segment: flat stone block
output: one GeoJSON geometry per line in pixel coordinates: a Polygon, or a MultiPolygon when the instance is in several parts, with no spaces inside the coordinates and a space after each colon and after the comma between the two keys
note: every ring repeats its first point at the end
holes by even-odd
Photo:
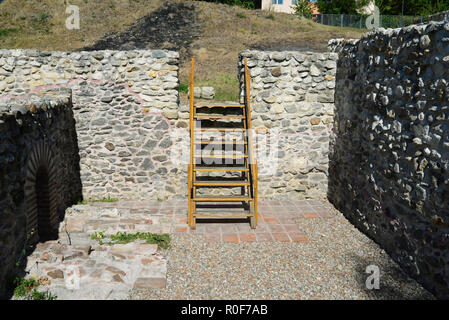
{"type": "Polygon", "coordinates": [[[166,278],[153,278],[147,277],[143,278],[137,278],[135,282],[133,287],[136,289],[137,288],[165,288],[166,286],[166,278]]]}

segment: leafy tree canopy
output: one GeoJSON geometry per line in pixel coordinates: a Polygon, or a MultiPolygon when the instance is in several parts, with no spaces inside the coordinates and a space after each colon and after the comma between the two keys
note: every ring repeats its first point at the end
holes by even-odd
{"type": "Polygon", "coordinates": [[[327,14],[358,14],[358,10],[368,4],[370,0],[317,0],[317,6],[320,13],[327,14]]]}
{"type": "MultiPolygon", "coordinates": [[[[443,11],[449,10],[449,0],[375,0],[375,3],[380,9],[381,14],[388,15],[401,15],[402,13],[403,1],[404,3],[404,15],[416,16],[420,15],[424,16],[429,15],[443,11]]],[[[317,5],[321,13],[328,14],[357,14],[357,10],[371,2],[367,0],[318,0],[317,5]]]]}
{"type": "MultiPolygon", "coordinates": [[[[443,11],[449,10],[449,0],[404,0],[404,15],[409,15],[413,16],[422,15],[424,16],[429,15],[443,11]]],[[[376,0],[375,3],[380,9],[381,14],[394,15],[402,15],[402,0],[376,0]]]]}

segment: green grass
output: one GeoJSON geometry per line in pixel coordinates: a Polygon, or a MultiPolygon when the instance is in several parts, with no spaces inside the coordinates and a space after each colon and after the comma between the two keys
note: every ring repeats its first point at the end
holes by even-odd
{"type": "Polygon", "coordinates": [[[10,35],[14,33],[16,33],[20,30],[17,28],[0,28],[0,38],[9,36],[10,35]]]}
{"type": "Polygon", "coordinates": [[[100,202],[111,203],[116,202],[119,200],[115,198],[111,198],[109,195],[107,198],[99,199],[92,199],[79,201],[78,200],[77,205],[86,205],[90,202],[100,202]]]}
{"type": "Polygon", "coordinates": [[[93,202],[116,202],[119,200],[115,198],[111,198],[109,195],[107,198],[104,198],[100,200],[90,200],[93,202]]]}
{"type": "Polygon", "coordinates": [[[118,232],[112,235],[106,235],[105,232],[96,232],[90,235],[91,239],[99,241],[100,244],[107,244],[111,245],[118,244],[124,244],[136,241],[137,240],[144,240],[150,244],[157,244],[161,248],[166,249],[170,248],[171,239],[169,234],[159,234],[144,232],[130,233],[122,232],[118,232]],[[108,237],[111,241],[106,241],[108,237]]]}
{"type": "Polygon", "coordinates": [[[236,16],[239,18],[246,18],[246,15],[242,13],[238,12],[237,14],[236,12],[236,16]]]}
{"type": "Polygon", "coordinates": [[[189,85],[185,84],[180,83],[178,90],[178,92],[182,92],[187,94],[188,92],[188,86],[189,85]]]}
{"type": "Polygon", "coordinates": [[[22,298],[26,300],[56,300],[56,296],[51,294],[48,290],[43,292],[36,290],[41,284],[39,281],[32,278],[27,279],[23,278],[16,278],[14,281],[15,288],[14,291],[14,296],[18,298],[22,298]]]}
{"type": "Polygon", "coordinates": [[[213,100],[220,101],[239,101],[239,82],[237,76],[234,74],[219,73],[212,77],[207,79],[199,79],[195,85],[200,86],[210,86],[214,87],[215,91],[215,99],[213,100]]]}

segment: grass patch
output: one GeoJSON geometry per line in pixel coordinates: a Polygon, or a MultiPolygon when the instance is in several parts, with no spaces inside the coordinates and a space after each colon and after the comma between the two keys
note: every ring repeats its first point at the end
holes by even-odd
{"type": "Polygon", "coordinates": [[[115,198],[111,198],[109,195],[107,198],[99,199],[92,199],[79,201],[78,200],[77,205],[87,205],[88,203],[99,202],[107,203],[111,203],[119,201],[119,200],[115,198]]]}
{"type": "Polygon", "coordinates": [[[115,198],[111,198],[109,195],[107,198],[104,198],[100,200],[91,200],[91,202],[116,202],[119,200],[115,198]]]}
{"type": "Polygon", "coordinates": [[[124,244],[136,241],[137,240],[144,240],[150,244],[157,244],[161,248],[166,249],[170,248],[171,239],[169,234],[159,234],[144,232],[130,233],[122,232],[118,232],[112,235],[106,235],[105,232],[96,232],[90,235],[91,239],[99,241],[100,245],[105,244],[113,245],[116,244],[124,244]],[[107,241],[108,237],[111,240],[107,241]]]}
{"type": "MultiPolygon", "coordinates": [[[[189,82],[190,58],[195,57],[195,82],[199,87],[203,84],[213,86],[216,92],[216,100],[238,100],[239,96],[238,82],[236,76],[236,65],[239,51],[248,49],[280,51],[284,50],[317,51],[326,52],[328,40],[334,38],[358,38],[367,31],[363,29],[345,28],[327,26],[290,14],[257,10],[248,10],[241,7],[202,1],[194,1],[198,14],[198,18],[203,24],[199,37],[185,50],[180,50],[179,76],[181,81],[179,89],[180,95],[183,100],[187,99],[186,85],[181,85],[189,82]]],[[[102,1],[74,0],[74,4],[79,5],[82,19],[81,29],[75,32],[66,28],[65,23],[67,16],[59,1],[49,0],[32,1],[28,0],[0,1],[0,47],[5,49],[28,48],[47,50],[73,51],[93,44],[107,34],[113,32],[122,32],[129,28],[135,21],[155,11],[165,1],[159,0],[134,0],[126,1],[114,0],[102,1]]],[[[250,2],[243,1],[242,6],[250,2]]],[[[163,32],[166,30],[157,30],[154,32],[163,32]]],[[[241,0],[236,0],[235,5],[241,0]]]]}
{"type": "Polygon", "coordinates": [[[0,28],[0,38],[10,36],[10,35],[18,32],[20,30],[17,28],[0,28]]]}
{"type": "Polygon", "coordinates": [[[180,83],[179,85],[178,92],[182,92],[187,94],[188,92],[188,86],[189,85],[185,84],[180,83]]]}
{"type": "Polygon", "coordinates": [[[14,291],[14,297],[21,298],[25,300],[56,300],[57,297],[49,292],[48,290],[43,292],[36,290],[42,284],[42,280],[40,279],[37,280],[33,278],[26,279],[24,278],[16,278],[14,281],[15,288],[14,291]]]}
{"type": "Polygon", "coordinates": [[[215,89],[215,101],[239,101],[239,82],[237,76],[234,74],[220,73],[208,79],[198,79],[195,85],[202,86],[213,86],[215,89]]]}

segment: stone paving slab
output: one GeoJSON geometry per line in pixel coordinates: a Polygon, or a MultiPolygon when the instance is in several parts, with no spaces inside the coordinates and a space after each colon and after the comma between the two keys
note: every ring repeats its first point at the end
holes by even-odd
{"type": "Polygon", "coordinates": [[[329,203],[309,200],[295,201],[264,200],[259,203],[258,227],[254,230],[250,228],[249,222],[245,220],[207,220],[197,220],[197,230],[191,230],[187,224],[187,201],[169,201],[163,202],[145,201],[94,202],[87,205],[76,205],[66,210],[65,219],[60,225],[59,239],[38,244],[35,250],[28,258],[26,270],[30,276],[44,279],[45,287],[60,299],[125,299],[131,289],[154,288],[162,288],[166,286],[167,261],[157,250],[157,245],[149,244],[138,241],[126,244],[99,244],[91,235],[100,232],[109,235],[119,232],[133,233],[142,232],[178,234],[179,233],[195,235],[207,242],[300,242],[307,243],[308,239],[300,228],[299,221],[303,219],[325,219],[331,217],[337,213],[329,203]]]}
{"type": "Polygon", "coordinates": [[[94,203],[90,205],[100,208],[114,208],[120,210],[128,210],[134,219],[142,219],[146,216],[154,225],[153,229],[147,226],[148,229],[169,233],[182,233],[197,234],[204,237],[207,242],[270,242],[274,241],[287,242],[308,242],[307,238],[297,223],[298,219],[321,218],[329,218],[335,215],[336,211],[328,202],[316,200],[265,200],[259,201],[258,226],[254,231],[246,220],[231,220],[224,222],[217,220],[197,220],[196,230],[191,230],[187,224],[187,200],[175,200],[162,202],[152,201],[121,201],[113,203],[94,203]]]}
{"type": "Polygon", "coordinates": [[[101,244],[90,236],[96,232],[104,232],[109,235],[118,232],[148,232],[163,233],[167,231],[158,220],[164,216],[150,216],[146,213],[136,214],[131,214],[130,209],[102,208],[81,205],[66,209],[65,219],[60,225],[59,239],[38,244],[33,252],[27,259],[26,271],[29,275],[44,281],[43,290],[47,289],[59,299],[125,299],[132,288],[165,288],[167,267],[166,260],[159,252],[157,244],[148,244],[140,240],[125,244],[101,244]]]}
{"type": "Polygon", "coordinates": [[[157,288],[164,287],[166,282],[166,261],[157,251],[157,244],[134,243],[107,245],[67,245],[58,240],[38,244],[33,254],[29,256],[26,270],[31,276],[45,280],[45,288],[57,295],[58,299],[120,299],[125,298],[131,288],[157,288]]]}

